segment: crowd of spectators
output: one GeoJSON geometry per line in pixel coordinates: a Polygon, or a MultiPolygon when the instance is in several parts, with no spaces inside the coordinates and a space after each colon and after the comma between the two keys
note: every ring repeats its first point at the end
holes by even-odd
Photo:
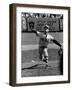
{"type": "Polygon", "coordinates": [[[48,18],[46,17],[51,18],[56,18],[63,19],[63,15],[61,14],[46,14],[42,13],[44,14],[40,13],[22,13],[22,16],[26,18],[30,17],[41,18],[48,18]]]}

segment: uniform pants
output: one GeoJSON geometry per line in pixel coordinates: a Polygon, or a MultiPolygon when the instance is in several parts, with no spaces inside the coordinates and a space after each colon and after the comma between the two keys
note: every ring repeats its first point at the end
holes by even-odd
{"type": "Polygon", "coordinates": [[[46,47],[39,47],[39,59],[42,60],[47,59],[48,61],[48,48],[46,47]]]}

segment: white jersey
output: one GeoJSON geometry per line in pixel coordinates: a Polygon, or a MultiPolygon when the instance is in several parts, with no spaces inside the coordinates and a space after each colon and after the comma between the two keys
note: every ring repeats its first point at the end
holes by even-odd
{"type": "Polygon", "coordinates": [[[54,37],[49,34],[47,34],[47,40],[50,39],[54,39],[54,37]]]}
{"type": "Polygon", "coordinates": [[[37,35],[40,37],[39,44],[40,47],[47,47],[49,43],[53,38],[54,40],[54,37],[53,37],[49,34],[46,35],[38,31],[37,30],[37,35]]]}

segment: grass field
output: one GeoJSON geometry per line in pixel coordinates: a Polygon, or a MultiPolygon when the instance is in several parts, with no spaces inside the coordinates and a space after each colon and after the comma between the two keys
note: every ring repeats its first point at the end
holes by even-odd
{"type": "MultiPolygon", "coordinates": [[[[58,52],[59,47],[52,43],[51,43],[48,48],[49,57],[49,61],[48,66],[44,65],[45,64],[38,65],[34,67],[23,69],[21,71],[21,76],[24,77],[40,76],[45,76],[60,75],[61,74],[60,69],[60,62],[58,52]]],[[[38,45],[38,40],[39,42],[38,37],[35,36],[35,34],[31,34],[27,35],[22,34],[22,49],[21,54],[22,52],[21,56],[22,60],[21,61],[22,65],[26,63],[28,63],[32,61],[33,60],[37,62],[41,61],[39,60],[38,45]]],[[[63,36],[62,33],[50,33],[55,36],[56,40],[57,40],[62,43],[64,41],[62,40],[63,36]]]]}

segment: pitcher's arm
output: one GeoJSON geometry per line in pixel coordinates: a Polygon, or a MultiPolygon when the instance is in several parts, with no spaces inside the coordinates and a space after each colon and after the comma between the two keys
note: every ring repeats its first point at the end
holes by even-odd
{"type": "Polygon", "coordinates": [[[62,47],[62,46],[57,40],[53,39],[52,41],[60,47],[62,47]]]}
{"type": "Polygon", "coordinates": [[[52,35],[48,34],[47,39],[52,40],[50,41],[54,41],[52,42],[56,44],[60,47],[62,46],[57,40],[56,41],[52,35]]]}
{"type": "Polygon", "coordinates": [[[32,30],[35,34],[41,38],[46,39],[46,36],[42,33],[38,31],[34,30],[32,30]]]}

